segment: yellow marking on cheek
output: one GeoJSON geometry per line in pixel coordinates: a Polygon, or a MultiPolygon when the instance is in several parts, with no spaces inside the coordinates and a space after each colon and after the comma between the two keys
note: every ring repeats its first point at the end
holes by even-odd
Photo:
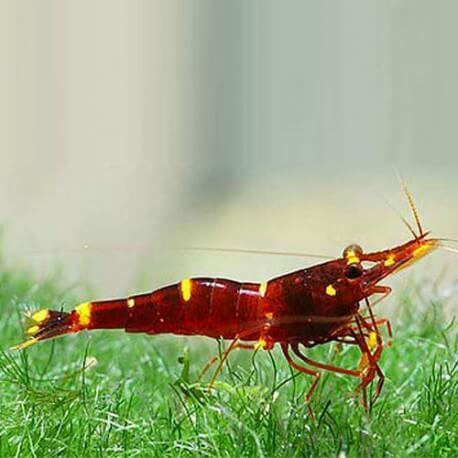
{"type": "Polygon", "coordinates": [[[330,296],[335,296],[337,292],[335,288],[332,284],[331,284],[326,287],[326,294],[330,296]]]}
{"type": "Polygon", "coordinates": [[[90,324],[91,316],[92,303],[90,302],[85,302],[74,308],[77,313],[79,318],[79,324],[82,326],[87,326],[90,324]]]}
{"type": "Polygon", "coordinates": [[[385,266],[388,267],[389,267],[395,264],[395,256],[393,255],[389,255],[386,259],[384,263],[385,266]]]}
{"type": "Polygon", "coordinates": [[[191,297],[192,291],[192,283],[191,279],[185,279],[180,282],[180,288],[182,297],[185,302],[189,301],[191,297]]]}
{"type": "Polygon", "coordinates": [[[36,323],[40,323],[44,321],[49,317],[49,313],[50,313],[48,309],[43,309],[36,312],[32,315],[32,320],[36,322],[36,323]]]}
{"type": "Polygon", "coordinates": [[[130,297],[127,301],[127,304],[128,308],[133,308],[135,305],[135,299],[131,298],[130,297]]]}
{"type": "Polygon", "coordinates": [[[267,282],[264,282],[260,284],[259,289],[259,294],[262,296],[260,297],[264,297],[267,291],[267,282]]]}
{"type": "Polygon", "coordinates": [[[372,350],[377,344],[377,333],[375,332],[370,332],[369,335],[368,341],[367,343],[370,350],[372,350]]]}

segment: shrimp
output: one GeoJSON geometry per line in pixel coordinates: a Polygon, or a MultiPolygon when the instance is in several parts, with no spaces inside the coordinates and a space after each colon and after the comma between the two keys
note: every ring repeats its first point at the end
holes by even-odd
{"type": "Polygon", "coordinates": [[[211,380],[212,386],[229,354],[237,348],[272,350],[277,343],[291,367],[314,378],[306,397],[309,402],[324,370],[360,378],[359,390],[363,393],[363,406],[368,407],[367,388],[376,377],[378,378],[373,400],[379,396],[385,378],[378,363],[385,345],[379,328],[386,325],[391,340],[391,326],[388,320],[375,317],[370,300],[374,295],[381,294],[377,302],[390,294],[390,287],[380,284],[385,278],[411,265],[436,249],[444,239],[431,238],[429,232],[424,232],[412,196],[404,186],[408,202],[415,219],[417,232],[403,219],[412,235],[411,239],[404,243],[385,250],[366,253],[359,245],[353,244],[345,248],[341,257],[286,274],[261,283],[235,281],[222,278],[186,278],[177,283],[150,292],[117,299],[91,301],[82,303],[69,312],[46,309],[35,312],[30,318],[31,322],[26,332],[27,340],[12,348],[23,349],[44,340],[70,333],[101,329],[122,329],[131,333],[195,335],[226,339],[232,341],[219,359],[219,364],[211,380]],[[301,348],[308,348],[334,341],[341,344],[355,345],[362,351],[359,367],[350,369],[316,361],[306,356],[301,348]]]}

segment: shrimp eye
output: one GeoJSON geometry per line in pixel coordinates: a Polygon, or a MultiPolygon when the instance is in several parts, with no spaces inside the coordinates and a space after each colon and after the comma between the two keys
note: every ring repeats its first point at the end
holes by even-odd
{"type": "Polygon", "coordinates": [[[350,279],[355,279],[361,276],[362,275],[364,270],[362,265],[359,263],[352,263],[346,267],[345,272],[344,272],[346,277],[350,279]]]}
{"type": "Polygon", "coordinates": [[[343,252],[343,256],[344,258],[348,258],[354,256],[359,257],[363,254],[363,250],[361,246],[356,244],[351,244],[345,248],[343,252]]]}

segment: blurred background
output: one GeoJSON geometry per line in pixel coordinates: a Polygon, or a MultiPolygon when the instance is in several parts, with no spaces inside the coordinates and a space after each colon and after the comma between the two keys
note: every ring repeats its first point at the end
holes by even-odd
{"type": "MultiPolygon", "coordinates": [[[[358,242],[369,251],[404,242],[409,236],[395,211],[410,217],[395,171],[404,176],[416,198],[426,228],[441,236],[458,237],[458,124],[457,1],[410,0],[294,1],[58,0],[0,0],[0,215],[5,255],[9,263],[29,267],[44,277],[59,269],[74,284],[89,284],[98,296],[113,296],[156,287],[198,274],[257,281],[317,262],[310,259],[185,251],[180,248],[195,246],[304,251],[337,257],[347,243],[358,242]]],[[[406,284],[410,278],[429,278],[439,283],[444,295],[453,296],[456,289],[458,258],[441,251],[393,281],[406,284]]]]}

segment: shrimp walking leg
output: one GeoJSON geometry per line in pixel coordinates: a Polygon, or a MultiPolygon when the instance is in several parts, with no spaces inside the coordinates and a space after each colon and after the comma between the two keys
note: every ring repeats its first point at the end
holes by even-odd
{"type": "MultiPolygon", "coordinates": [[[[201,381],[210,368],[219,360],[219,356],[213,356],[205,365],[199,375],[198,380],[201,381]]],[[[256,344],[249,344],[237,343],[233,349],[231,351],[238,349],[256,350],[256,344]]]]}
{"type": "Polygon", "coordinates": [[[321,377],[321,373],[304,367],[296,363],[292,358],[289,353],[288,344],[283,343],[281,346],[284,355],[289,365],[293,368],[299,371],[314,377],[314,380],[306,396],[306,401],[309,402],[312,396],[321,377]]]}
{"type": "MultiPolygon", "coordinates": [[[[255,345],[239,343],[241,335],[235,337],[227,349],[223,353],[217,368],[216,369],[209,384],[209,388],[212,388],[216,380],[222,369],[224,364],[228,357],[230,353],[237,349],[256,349],[255,345]]],[[[208,369],[218,360],[218,357],[214,357],[208,364],[208,369]]]]}
{"type": "Polygon", "coordinates": [[[353,370],[339,367],[331,365],[318,362],[311,359],[307,357],[301,352],[299,348],[299,344],[295,343],[291,345],[291,347],[295,355],[300,358],[303,362],[319,369],[325,370],[352,376],[357,377],[361,377],[361,370],[353,370]]]}
{"type": "Polygon", "coordinates": [[[373,288],[373,293],[378,294],[382,294],[382,296],[376,299],[372,304],[373,307],[382,301],[390,295],[392,291],[392,287],[378,285],[373,288]]]}
{"type": "MultiPolygon", "coordinates": [[[[384,375],[379,366],[378,361],[381,355],[381,351],[374,356],[369,348],[363,333],[363,324],[364,320],[359,314],[356,318],[356,322],[358,327],[358,333],[352,331],[353,335],[358,342],[364,358],[367,359],[367,372],[362,378],[361,384],[357,391],[363,391],[363,403],[366,409],[368,408],[367,397],[367,386],[372,382],[376,375],[378,375],[379,379],[373,399],[374,401],[379,395],[384,382],[384,375]]],[[[362,368],[366,368],[366,364],[364,364],[362,368]]]]}

